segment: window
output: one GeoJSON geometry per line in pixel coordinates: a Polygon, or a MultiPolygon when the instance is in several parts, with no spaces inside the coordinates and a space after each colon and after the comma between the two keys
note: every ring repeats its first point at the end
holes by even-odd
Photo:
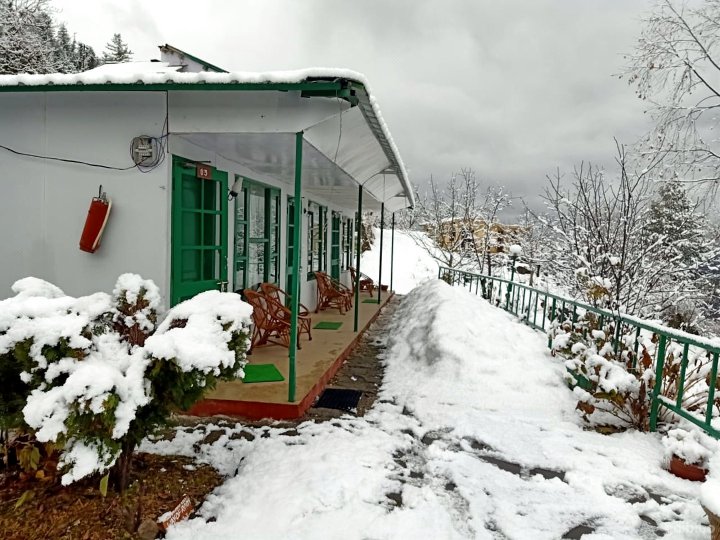
{"type": "Polygon", "coordinates": [[[327,247],[326,243],[327,221],[327,208],[311,201],[308,206],[307,219],[308,226],[307,249],[308,278],[314,278],[314,272],[318,271],[327,272],[327,247]]]}
{"type": "Polygon", "coordinates": [[[338,280],[340,279],[341,256],[341,230],[341,217],[339,213],[333,211],[331,215],[330,246],[330,273],[332,278],[338,280]]]}
{"type": "Polygon", "coordinates": [[[345,270],[350,267],[354,266],[353,257],[353,219],[344,219],[342,226],[342,250],[343,254],[342,259],[342,268],[345,270]]]}
{"type": "Polygon", "coordinates": [[[279,261],[280,199],[278,190],[249,180],[244,179],[242,189],[236,200],[235,221],[235,266],[234,289],[238,291],[248,287],[255,287],[263,282],[278,282],[279,261]]]}

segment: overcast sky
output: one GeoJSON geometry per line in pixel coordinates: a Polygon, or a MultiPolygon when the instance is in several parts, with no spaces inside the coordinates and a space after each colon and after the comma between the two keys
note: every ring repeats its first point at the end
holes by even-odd
{"type": "Polygon", "coordinates": [[[231,71],[264,71],[314,67],[346,67],[366,74],[414,183],[425,183],[430,174],[442,180],[463,167],[473,167],[484,182],[505,185],[514,194],[536,204],[546,176],[558,167],[566,171],[582,160],[613,166],[614,138],[630,144],[649,127],[644,105],[625,82],[613,77],[623,68],[623,53],[630,52],[640,33],[640,18],[652,7],[649,0],[474,0],[459,1],[379,0],[257,0],[156,0],[147,3],[141,0],[53,0],[58,20],[66,22],[69,31],[101,53],[113,32],[121,32],[139,61],[159,57],[157,44],[168,43],[231,71]]]}

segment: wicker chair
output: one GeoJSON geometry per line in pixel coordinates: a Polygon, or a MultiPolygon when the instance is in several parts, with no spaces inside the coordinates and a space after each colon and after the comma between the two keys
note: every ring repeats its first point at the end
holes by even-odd
{"type": "MultiPolygon", "coordinates": [[[[370,296],[372,297],[375,289],[375,285],[373,280],[365,274],[361,272],[360,274],[359,287],[360,292],[364,291],[368,291],[370,296]]],[[[357,275],[355,268],[351,267],[347,267],[351,274],[352,288],[354,289],[356,281],[357,275]]]]}
{"type": "Polygon", "coordinates": [[[353,291],[330,277],[329,275],[323,272],[315,272],[317,287],[317,303],[315,313],[321,310],[331,307],[339,309],[341,314],[351,309],[352,305],[352,301],[353,291]]]}
{"type": "MultiPolygon", "coordinates": [[[[281,289],[276,285],[272,283],[262,283],[259,288],[265,296],[273,299],[282,306],[287,306],[291,298],[287,292],[281,289]]],[[[302,333],[307,333],[309,340],[312,340],[310,311],[306,306],[299,302],[298,323],[298,348],[300,348],[299,341],[299,335],[302,333]]],[[[290,320],[289,315],[289,310],[288,313],[288,320],[290,320]]]]}
{"type": "MultiPolygon", "coordinates": [[[[253,318],[254,328],[250,351],[256,347],[269,343],[273,343],[288,347],[290,342],[290,310],[273,298],[251,289],[246,289],[242,292],[245,299],[253,308],[253,318]]],[[[298,334],[298,349],[301,349],[298,334]]]]}

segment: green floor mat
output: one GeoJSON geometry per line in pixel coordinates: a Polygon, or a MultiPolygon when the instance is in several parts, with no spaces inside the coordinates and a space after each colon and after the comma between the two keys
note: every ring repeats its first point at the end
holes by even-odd
{"type": "Polygon", "coordinates": [[[371,303],[376,304],[380,302],[376,299],[366,299],[361,302],[363,303],[371,303]]]}
{"type": "Polygon", "coordinates": [[[341,327],[343,323],[342,322],[324,321],[320,321],[312,328],[316,329],[329,330],[336,330],[341,327]]]}
{"type": "Polygon", "coordinates": [[[245,383],[273,382],[285,380],[285,379],[274,364],[249,364],[244,367],[245,377],[241,380],[245,383]]]}

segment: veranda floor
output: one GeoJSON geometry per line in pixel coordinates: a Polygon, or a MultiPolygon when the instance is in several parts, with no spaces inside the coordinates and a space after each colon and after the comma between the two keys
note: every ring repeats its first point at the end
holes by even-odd
{"type": "Polygon", "coordinates": [[[279,382],[245,383],[241,381],[222,382],[199,403],[192,408],[190,414],[205,416],[221,414],[251,418],[265,418],[288,419],[302,416],[345,360],[360,336],[375,319],[390,297],[391,293],[382,293],[382,304],[362,302],[371,298],[365,291],[360,297],[358,325],[358,333],[353,332],[354,308],[342,315],[335,308],[311,314],[313,328],[320,321],[342,322],[342,326],[336,330],[312,329],[313,340],[309,341],[306,334],[301,335],[301,349],[296,352],[296,391],[294,401],[288,401],[289,373],[288,348],[272,344],[256,348],[248,358],[249,364],[274,364],[286,380],[279,382]]]}

